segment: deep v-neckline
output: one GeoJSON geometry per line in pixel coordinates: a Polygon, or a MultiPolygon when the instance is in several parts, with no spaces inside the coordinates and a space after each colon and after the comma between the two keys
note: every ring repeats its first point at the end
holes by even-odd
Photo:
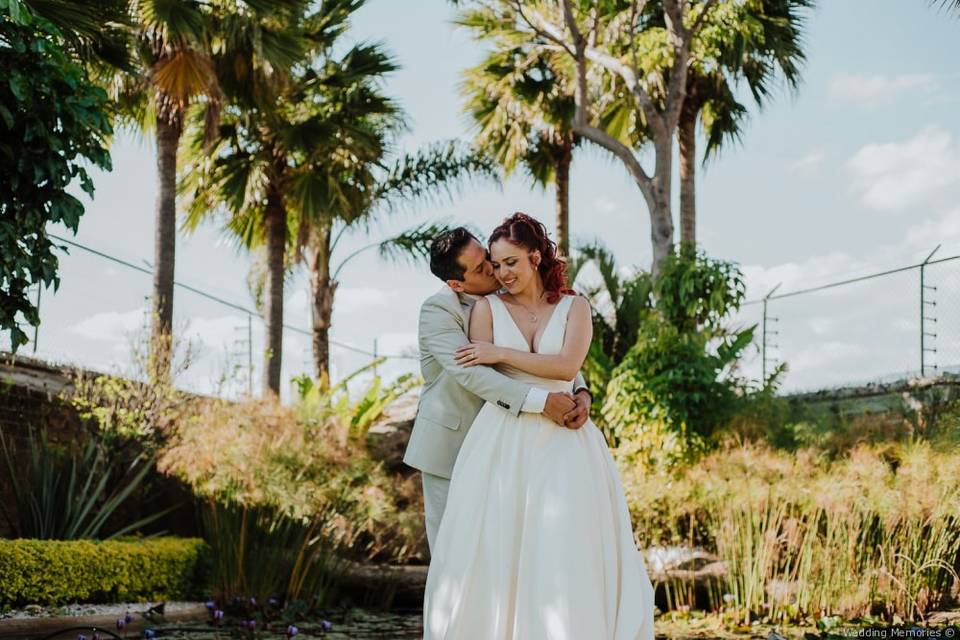
{"type": "MultiPolygon", "coordinates": [[[[519,325],[506,304],[499,295],[495,295],[498,301],[503,307],[503,309],[509,318],[513,327],[517,332],[519,336],[527,346],[530,353],[539,354],[539,343],[535,347],[532,342],[528,342],[519,325]]],[[[562,298],[554,305],[550,315],[543,327],[543,331],[540,334],[540,344],[550,326],[564,298],[562,298]]],[[[532,339],[535,341],[537,337],[535,332],[532,339]]]]}

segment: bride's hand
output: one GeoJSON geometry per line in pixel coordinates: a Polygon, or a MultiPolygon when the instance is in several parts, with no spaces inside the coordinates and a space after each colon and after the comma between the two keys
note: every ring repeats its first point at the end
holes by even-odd
{"type": "Polygon", "coordinates": [[[502,349],[492,343],[480,342],[476,342],[458,348],[455,355],[455,361],[460,365],[466,367],[478,365],[490,365],[502,362],[503,356],[502,349]]]}

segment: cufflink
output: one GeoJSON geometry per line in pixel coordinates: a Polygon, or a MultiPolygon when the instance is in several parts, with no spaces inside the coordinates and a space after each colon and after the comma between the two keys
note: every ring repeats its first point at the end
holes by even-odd
{"type": "Polygon", "coordinates": [[[499,406],[509,411],[510,407],[510,406],[504,402],[498,399],[497,403],[499,406]]]}

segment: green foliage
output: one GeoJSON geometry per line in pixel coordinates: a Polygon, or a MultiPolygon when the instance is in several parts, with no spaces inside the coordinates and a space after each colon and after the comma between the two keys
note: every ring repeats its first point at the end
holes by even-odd
{"type": "Polygon", "coordinates": [[[148,540],[86,541],[0,540],[0,603],[11,605],[34,604],[64,604],[72,602],[91,602],[181,600],[200,595],[206,564],[206,545],[201,539],[157,538],[148,540]]]}
{"type": "Polygon", "coordinates": [[[712,259],[702,252],[681,247],[663,262],[660,276],[655,282],[645,271],[625,276],[618,270],[610,252],[597,244],[580,248],[569,269],[574,279],[585,265],[592,262],[601,274],[600,284],[585,291],[594,308],[594,337],[585,367],[595,402],[602,407],[600,422],[610,442],[623,460],[646,467],[669,467],[698,454],[708,447],[714,430],[727,420],[750,390],[748,383],[736,375],[737,364],[753,338],[754,327],[730,329],[726,325],[743,300],[745,289],[741,273],[733,263],[712,259]]]}
{"type": "Polygon", "coordinates": [[[385,386],[376,378],[366,390],[353,396],[347,393],[349,378],[330,388],[325,381],[315,383],[307,378],[297,378],[300,402],[288,408],[272,398],[241,403],[214,402],[199,408],[196,414],[178,424],[169,444],[160,454],[159,469],[184,481],[199,498],[227,506],[260,510],[315,529],[330,548],[346,549],[359,558],[379,557],[401,562],[418,552],[423,533],[417,503],[418,486],[389,474],[366,452],[366,431],[392,400],[418,383],[409,376],[385,386]]]}
{"type": "Polygon", "coordinates": [[[59,222],[76,233],[84,208],[80,200],[66,191],[75,181],[86,194],[93,195],[93,185],[86,168],[90,166],[111,169],[107,140],[113,131],[105,111],[106,92],[90,83],[84,70],[63,53],[60,34],[49,22],[35,17],[18,0],[5,0],[0,7],[0,114],[0,204],[0,331],[9,331],[12,350],[27,342],[27,336],[18,325],[18,314],[33,327],[39,324],[39,311],[28,298],[27,290],[32,284],[59,287],[58,260],[46,231],[47,224],[59,222]]]}
{"type": "Polygon", "coordinates": [[[738,444],[730,439],[695,463],[667,474],[649,472],[626,464],[620,471],[640,545],[673,544],[700,545],[727,562],[728,578],[710,593],[714,606],[723,609],[741,624],[764,619],[808,623],[824,614],[851,618],[872,615],[890,622],[894,616],[913,621],[949,602],[956,560],[960,551],[960,476],[941,472],[960,465],[960,455],[956,449],[939,450],[927,442],[858,444],[837,458],[811,447],[785,453],[757,443],[738,444]],[[725,593],[733,595],[729,603],[720,596],[725,593]]]}
{"type": "Polygon", "coordinates": [[[50,445],[44,430],[38,433],[31,430],[29,455],[18,455],[1,430],[0,441],[9,482],[14,491],[16,516],[4,505],[0,508],[15,532],[21,537],[60,540],[114,538],[134,532],[166,515],[170,510],[156,512],[104,535],[111,517],[141,489],[146,477],[153,469],[153,459],[138,455],[126,466],[109,453],[103,442],[97,438],[91,438],[81,451],[70,451],[50,445]]]}
{"type": "Polygon", "coordinates": [[[305,600],[311,605],[321,607],[329,605],[334,582],[342,562],[339,556],[345,552],[329,534],[330,524],[319,518],[306,523],[284,515],[271,508],[230,505],[210,501],[203,505],[201,518],[205,537],[209,541],[213,560],[210,583],[213,595],[221,601],[228,601],[234,597],[255,597],[262,603],[275,594],[283,594],[288,601],[305,600]]]}

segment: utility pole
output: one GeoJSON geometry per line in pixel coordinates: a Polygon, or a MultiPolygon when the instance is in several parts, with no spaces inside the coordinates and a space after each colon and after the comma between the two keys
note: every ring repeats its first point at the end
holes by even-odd
{"type": "MultiPolygon", "coordinates": [[[[935,293],[936,287],[925,284],[925,270],[927,265],[934,255],[939,249],[941,245],[938,244],[934,249],[920,265],[920,373],[921,377],[925,377],[926,373],[926,352],[934,353],[938,350],[926,346],[926,337],[936,339],[938,333],[926,331],[927,322],[931,322],[935,324],[937,321],[935,314],[936,300],[928,300],[926,295],[927,289],[935,293]],[[926,306],[932,307],[931,314],[929,317],[926,312],[926,306]]],[[[936,364],[932,364],[933,369],[937,369],[936,364]]]]}
{"type": "Polygon", "coordinates": [[[768,364],[768,348],[774,348],[779,345],[768,343],[768,335],[778,335],[780,331],[768,329],[768,322],[778,322],[778,318],[768,316],[768,303],[771,297],[777,289],[781,286],[782,282],[771,289],[763,299],[762,334],[762,382],[766,383],[768,364]]]}

